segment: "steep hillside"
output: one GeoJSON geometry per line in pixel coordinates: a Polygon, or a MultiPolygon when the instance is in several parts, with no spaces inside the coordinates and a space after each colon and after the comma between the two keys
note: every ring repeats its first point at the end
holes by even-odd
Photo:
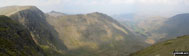
{"type": "Polygon", "coordinates": [[[61,40],[64,41],[64,42],[68,49],[67,55],[71,55],[76,56],[74,55],[81,56],[120,56],[124,56],[129,54],[127,53],[130,53],[140,49],[144,47],[144,43],[141,42],[139,42],[143,40],[138,40],[134,34],[132,33],[126,28],[117,22],[117,21],[106,15],[98,12],[93,12],[95,13],[83,14],[85,15],[80,14],[76,15],[63,15],[55,16],[50,13],[47,14],[47,19],[50,24],[55,27],[56,30],[59,34],[61,40]]]}
{"type": "Polygon", "coordinates": [[[36,7],[34,6],[10,6],[6,7],[0,8],[0,15],[4,15],[8,16],[13,20],[18,22],[24,26],[28,31],[29,29],[30,34],[37,45],[39,45],[45,52],[48,56],[64,56],[62,55],[69,56],[125,56],[129,54],[130,53],[134,52],[143,48],[147,45],[141,41],[144,41],[144,39],[140,39],[136,36],[129,30],[125,27],[120,24],[115,20],[109,16],[106,15],[98,12],[86,14],[71,15],[63,14],[65,13],[54,12],[56,11],[46,14],[44,13],[36,7]]]}
{"type": "Polygon", "coordinates": [[[189,14],[187,13],[183,14],[179,14],[174,16],[170,18],[164,19],[165,20],[161,22],[161,20],[158,25],[157,23],[157,26],[155,24],[151,24],[157,27],[154,28],[152,28],[153,26],[150,27],[153,29],[154,30],[147,31],[151,33],[151,37],[154,37],[152,38],[158,42],[171,39],[177,36],[188,35],[189,35],[189,29],[188,31],[189,28],[188,23],[189,25],[188,21],[189,23],[189,14]]]}
{"type": "MultiPolygon", "coordinates": [[[[133,32],[136,32],[136,34],[140,34],[141,36],[141,34],[145,37],[146,37],[148,38],[144,41],[150,44],[154,44],[154,43],[170,39],[176,37],[176,36],[189,35],[189,29],[188,31],[189,25],[188,27],[189,22],[188,24],[189,20],[189,14],[187,13],[183,13],[185,14],[179,14],[169,18],[158,16],[152,17],[148,16],[150,17],[143,17],[146,19],[137,20],[129,21],[129,22],[122,20],[121,23],[127,27],[133,32]]],[[[138,16],[137,18],[139,18],[138,16]]]]}
{"type": "MultiPolygon", "coordinates": [[[[170,18],[168,18],[170,19],[166,21],[163,26],[159,29],[158,29],[160,33],[167,33],[167,36],[165,37],[169,37],[167,39],[171,38],[172,37],[185,35],[189,35],[189,25],[188,27],[189,21],[189,13],[184,13],[186,14],[179,14],[174,16],[170,18]]],[[[161,40],[163,40],[162,38],[161,40]]]]}
{"type": "Polygon", "coordinates": [[[139,28],[138,29],[142,30],[140,32],[148,37],[147,38],[145,41],[146,42],[152,44],[156,43],[158,40],[166,36],[167,35],[163,33],[159,33],[159,30],[162,30],[160,28],[163,26],[165,21],[168,20],[167,18],[159,16],[156,16],[152,17],[148,17],[145,19],[140,20],[142,21],[138,21],[140,22],[135,25],[139,28]]]}
{"type": "Polygon", "coordinates": [[[118,22],[120,22],[120,23],[126,27],[128,28],[126,29],[128,29],[137,36],[139,37],[139,39],[146,41],[143,39],[147,39],[148,33],[144,31],[146,30],[142,28],[141,28],[138,26],[136,25],[139,24],[133,21],[123,20],[118,22]]]}
{"type": "Polygon", "coordinates": [[[152,40],[156,42],[158,42],[166,40],[171,39],[177,36],[188,35],[189,35],[189,30],[188,30],[189,28],[188,23],[189,25],[188,21],[189,23],[189,14],[187,13],[183,13],[185,14],[179,14],[169,18],[160,17],[158,18],[153,18],[145,20],[137,25],[139,26],[139,27],[145,30],[145,32],[147,32],[148,39],[145,41],[152,40]]]}
{"type": "Polygon", "coordinates": [[[36,7],[34,6],[10,6],[6,7],[0,8],[0,15],[6,15],[10,17],[14,20],[17,21],[26,27],[30,32],[34,41],[43,48],[49,52],[48,54],[52,54],[52,55],[54,54],[52,50],[58,51],[59,50],[66,50],[66,48],[63,42],[58,39],[58,35],[56,34],[58,34],[51,25],[48,24],[48,22],[46,22],[46,18],[44,13],[36,7]],[[48,50],[50,49],[51,51],[48,50]]]}
{"type": "Polygon", "coordinates": [[[0,56],[45,56],[41,48],[38,46],[36,44],[33,40],[28,30],[23,27],[25,26],[23,26],[17,22],[12,20],[9,18],[5,16],[0,15],[0,56]]]}
{"type": "Polygon", "coordinates": [[[165,34],[161,34],[156,31],[157,30],[163,26],[165,21],[168,19],[166,17],[158,16],[141,16],[133,15],[134,17],[128,20],[129,19],[125,20],[121,19],[118,21],[121,23],[134,33],[136,35],[140,36],[141,39],[147,39],[145,40],[144,41],[149,44],[153,44],[156,43],[157,40],[162,39],[159,37],[165,37],[165,34]]]}
{"type": "Polygon", "coordinates": [[[180,36],[182,37],[178,37],[175,39],[170,40],[158,43],[149,47],[137,52],[132,54],[131,56],[173,56],[172,52],[175,50],[178,51],[189,51],[189,50],[188,46],[189,47],[188,43],[189,43],[188,39],[189,41],[189,36],[180,36]]]}

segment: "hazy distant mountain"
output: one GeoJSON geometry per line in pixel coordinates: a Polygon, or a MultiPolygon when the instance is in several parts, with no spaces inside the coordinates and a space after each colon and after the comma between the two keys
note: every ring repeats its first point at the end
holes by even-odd
{"type": "MultiPolygon", "coordinates": [[[[189,14],[187,13],[183,13],[185,14],[179,14],[169,18],[161,18],[163,19],[159,18],[158,20],[150,21],[144,21],[143,24],[144,22],[143,26],[142,24],[140,24],[141,26],[139,27],[143,27],[143,29],[149,30],[145,32],[149,32],[150,33],[149,37],[150,36],[156,41],[161,41],[170,39],[174,37],[185,35],[189,35],[189,30],[188,30],[189,28],[188,23],[189,25],[188,21],[189,23],[189,14]],[[152,23],[147,23],[147,22],[151,22],[152,23]]],[[[154,19],[153,17],[152,19],[154,19]]]]}
{"type": "Polygon", "coordinates": [[[169,19],[164,17],[159,16],[155,16],[153,17],[148,17],[145,19],[143,19],[139,21],[138,22],[136,25],[138,28],[136,29],[142,30],[140,32],[146,36],[147,36],[147,40],[146,38],[145,42],[153,44],[159,40],[160,39],[164,37],[165,37],[166,34],[159,33],[159,30],[162,30],[160,28],[163,26],[165,21],[169,19]]]}
{"type": "Polygon", "coordinates": [[[188,48],[187,48],[189,45],[186,45],[189,43],[188,39],[189,41],[189,36],[182,36],[184,35],[189,35],[189,29],[188,31],[189,27],[188,25],[189,23],[189,14],[187,13],[183,13],[185,14],[179,14],[174,16],[170,18],[168,18],[160,24],[162,26],[157,26],[159,27],[151,31],[154,35],[163,35],[165,36],[155,37],[160,39],[155,41],[157,41],[160,43],[157,43],[149,47],[137,52],[132,54],[131,56],[173,56],[172,52],[175,50],[180,51],[188,51],[188,48]],[[180,36],[182,37],[176,37],[178,38],[174,39],[176,36],[180,36]],[[171,39],[173,40],[168,40],[171,39]],[[169,41],[164,41],[167,40],[169,41]]]}
{"type": "Polygon", "coordinates": [[[189,31],[187,30],[189,27],[187,25],[189,21],[188,18],[189,18],[189,14],[188,13],[182,14],[176,15],[170,18],[168,18],[160,16],[155,16],[141,17],[141,20],[140,17],[135,17],[134,19],[130,20],[119,20],[121,23],[127,27],[129,27],[127,28],[133,32],[135,32],[140,35],[147,37],[147,40],[146,38],[145,42],[153,44],[154,43],[160,40],[162,41],[164,39],[165,40],[169,39],[173,37],[185,35],[188,35],[189,31]],[[162,37],[163,39],[161,39],[162,37]]]}
{"type": "MultiPolygon", "coordinates": [[[[165,21],[163,26],[157,30],[159,30],[159,33],[163,33],[168,34],[166,36],[167,38],[168,39],[172,37],[180,36],[185,35],[189,35],[189,25],[188,27],[189,21],[189,13],[184,13],[186,14],[179,14],[174,16],[170,18],[166,21],[165,21]]],[[[166,39],[166,38],[164,38],[160,40],[166,39]]]]}
{"type": "MultiPolygon", "coordinates": [[[[160,39],[159,37],[163,36],[161,35],[159,35],[155,33],[154,34],[154,30],[159,29],[163,24],[166,19],[166,18],[159,16],[150,16],[152,17],[148,16],[150,17],[138,16],[134,14],[132,14],[132,18],[128,19],[126,17],[125,19],[123,15],[122,18],[124,19],[118,19],[118,21],[126,27],[132,32],[136,35],[140,37],[140,39],[147,39],[143,41],[150,44],[152,44],[156,42],[155,40],[160,39]]],[[[127,16],[126,14],[125,16],[127,16]]]]}
{"type": "Polygon", "coordinates": [[[27,29],[23,26],[17,22],[12,20],[9,18],[5,16],[2,16],[1,14],[0,19],[0,56],[45,56],[45,54],[41,48],[36,44],[32,38],[32,37],[27,29]]]}
{"type": "Polygon", "coordinates": [[[175,39],[170,40],[161,42],[153,45],[149,47],[137,52],[132,54],[131,56],[173,56],[173,52],[174,50],[179,51],[188,51],[189,50],[188,46],[189,47],[188,43],[189,43],[188,39],[189,41],[189,36],[180,36],[182,37],[178,37],[175,39]]]}
{"type": "Polygon", "coordinates": [[[134,13],[127,13],[129,14],[124,14],[116,15],[112,15],[112,17],[119,21],[122,21],[125,20],[123,21],[127,20],[131,21],[130,20],[132,21],[134,19],[135,15],[134,13]]]}
{"type": "Polygon", "coordinates": [[[64,41],[64,42],[68,49],[69,50],[67,55],[80,56],[124,56],[129,54],[127,53],[130,53],[140,49],[144,47],[146,45],[142,42],[141,42],[142,40],[137,39],[137,37],[131,32],[126,28],[120,24],[115,20],[109,16],[106,15],[98,12],[94,12],[94,13],[85,14],[71,15],[55,16],[50,13],[47,14],[47,19],[50,24],[55,27],[55,28],[59,34],[61,40],[64,41]]]}
{"type": "Polygon", "coordinates": [[[46,22],[46,17],[44,13],[36,7],[34,6],[10,6],[6,7],[0,8],[0,15],[6,15],[10,17],[12,17],[10,18],[18,22],[28,29],[33,39],[40,47],[44,48],[44,50],[46,50],[53,49],[47,54],[54,54],[52,50],[56,50],[55,51],[58,49],[59,50],[66,50],[66,48],[60,39],[58,39],[58,34],[51,25],[48,24],[48,22],[46,22]]]}
{"type": "Polygon", "coordinates": [[[49,12],[51,13],[46,13],[56,17],[61,16],[67,15],[67,14],[54,11],[49,12]]]}

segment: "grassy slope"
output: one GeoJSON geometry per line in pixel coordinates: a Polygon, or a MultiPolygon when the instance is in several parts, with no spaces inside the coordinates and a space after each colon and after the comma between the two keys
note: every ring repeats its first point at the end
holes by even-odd
{"type": "Polygon", "coordinates": [[[112,18],[108,16],[101,13],[95,12],[96,13],[91,13],[83,15],[82,14],[78,15],[72,15],[54,16],[50,14],[48,15],[50,15],[47,20],[49,23],[49,24],[53,25],[59,34],[61,39],[63,40],[69,51],[67,53],[66,51],[66,56],[125,56],[129,53],[139,49],[143,47],[142,44],[140,46],[139,44],[136,40],[135,42],[135,36],[128,30],[112,18]],[[134,47],[140,47],[138,48],[132,48],[134,47]]]}
{"type": "Polygon", "coordinates": [[[29,32],[21,25],[16,22],[5,16],[0,16],[0,56],[43,56],[43,52],[42,51],[34,42],[29,34],[29,32]]]}
{"type": "Polygon", "coordinates": [[[132,56],[157,56],[155,55],[160,56],[173,56],[172,52],[175,50],[182,51],[189,51],[189,44],[188,46],[189,41],[187,40],[189,40],[189,36],[180,36],[182,37],[178,37],[175,39],[170,40],[159,43],[158,43],[147,48],[143,50],[137,52],[131,55],[132,56]]]}

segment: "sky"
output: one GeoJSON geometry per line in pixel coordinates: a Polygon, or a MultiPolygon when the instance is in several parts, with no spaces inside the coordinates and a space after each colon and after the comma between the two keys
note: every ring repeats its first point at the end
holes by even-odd
{"type": "Polygon", "coordinates": [[[148,14],[155,13],[159,14],[164,13],[189,13],[189,0],[0,0],[0,7],[15,5],[32,5],[36,6],[40,9],[45,12],[56,11],[65,13],[70,14],[79,14],[95,12],[99,12],[111,15],[121,14],[138,13],[144,14],[144,13],[148,14]]]}

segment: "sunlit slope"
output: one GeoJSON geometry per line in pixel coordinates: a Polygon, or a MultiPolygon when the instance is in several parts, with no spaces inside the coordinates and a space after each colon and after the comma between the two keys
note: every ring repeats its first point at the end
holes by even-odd
{"type": "Polygon", "coordinates": [[[36,7],[34,6],[8,6],[10,7],[5,7],[1,8],[0,12],[4,12],[5,13],[0,13],[1,14],[9,16],[13,20],[18,22],[24,26],[29,32],[36,44],[40,46],[48,56],[98,56],[125,56],[142,48],[145,46],[145,43],[141,42],[142,40],[141,39],[137,39],[137,36],[136,36],[125,27],[118,23],[117,21],[110,17],[104,14],[98,12],[86,14],[71,15],[63,14],[65,13],[54,12],[46,14],[44,13],[36,7]],[[10,12],[8,11],[6,10],[10,10],[10,12]]]}
{"type": "Polygon", "coordinates": [[[124,56],[131,52],[133,52],[144,47],[143,46],[144,43],[140,42],[140,40],[137,40],[136,36],[132,33],[126,28],[117,22],[117,21],[106,15],[98,12],[94,12],[94,13],[85,14],[71,15],[64,15],[54,16],[55,13],[48,13],[47,18],[48,22],[53,26],[54,26],[57,31],[59,34],[61,40],[64,41],[64,42],[67,47],[69,51],[68,52],[69,55],[90,56],[124,56]]]}
{"type": "Polygon", "coordinates": [[[12,20],[9,18],[5,16],[2,16],[1,14],[0,19],[0,56],[44,56],[44,54],[41,48],[38,46],[36,44],[33,40],[28,30],[23,27],[25,26],[23,26],[17,22],[12,20]]]}
{"type": "Polygon", "coordinates": [[[188,39],[189,41],[189,36],[180,36],[182,37],[178,37],[175,39],[170,40],[158,43],[151,46],[142,50],[132,54],[131,56],[173,56],[172,52],[175,50],[180,51],[189,51],[189,47],[188,49],[189,45],[187,44],[189,43],[188,39]]]}

